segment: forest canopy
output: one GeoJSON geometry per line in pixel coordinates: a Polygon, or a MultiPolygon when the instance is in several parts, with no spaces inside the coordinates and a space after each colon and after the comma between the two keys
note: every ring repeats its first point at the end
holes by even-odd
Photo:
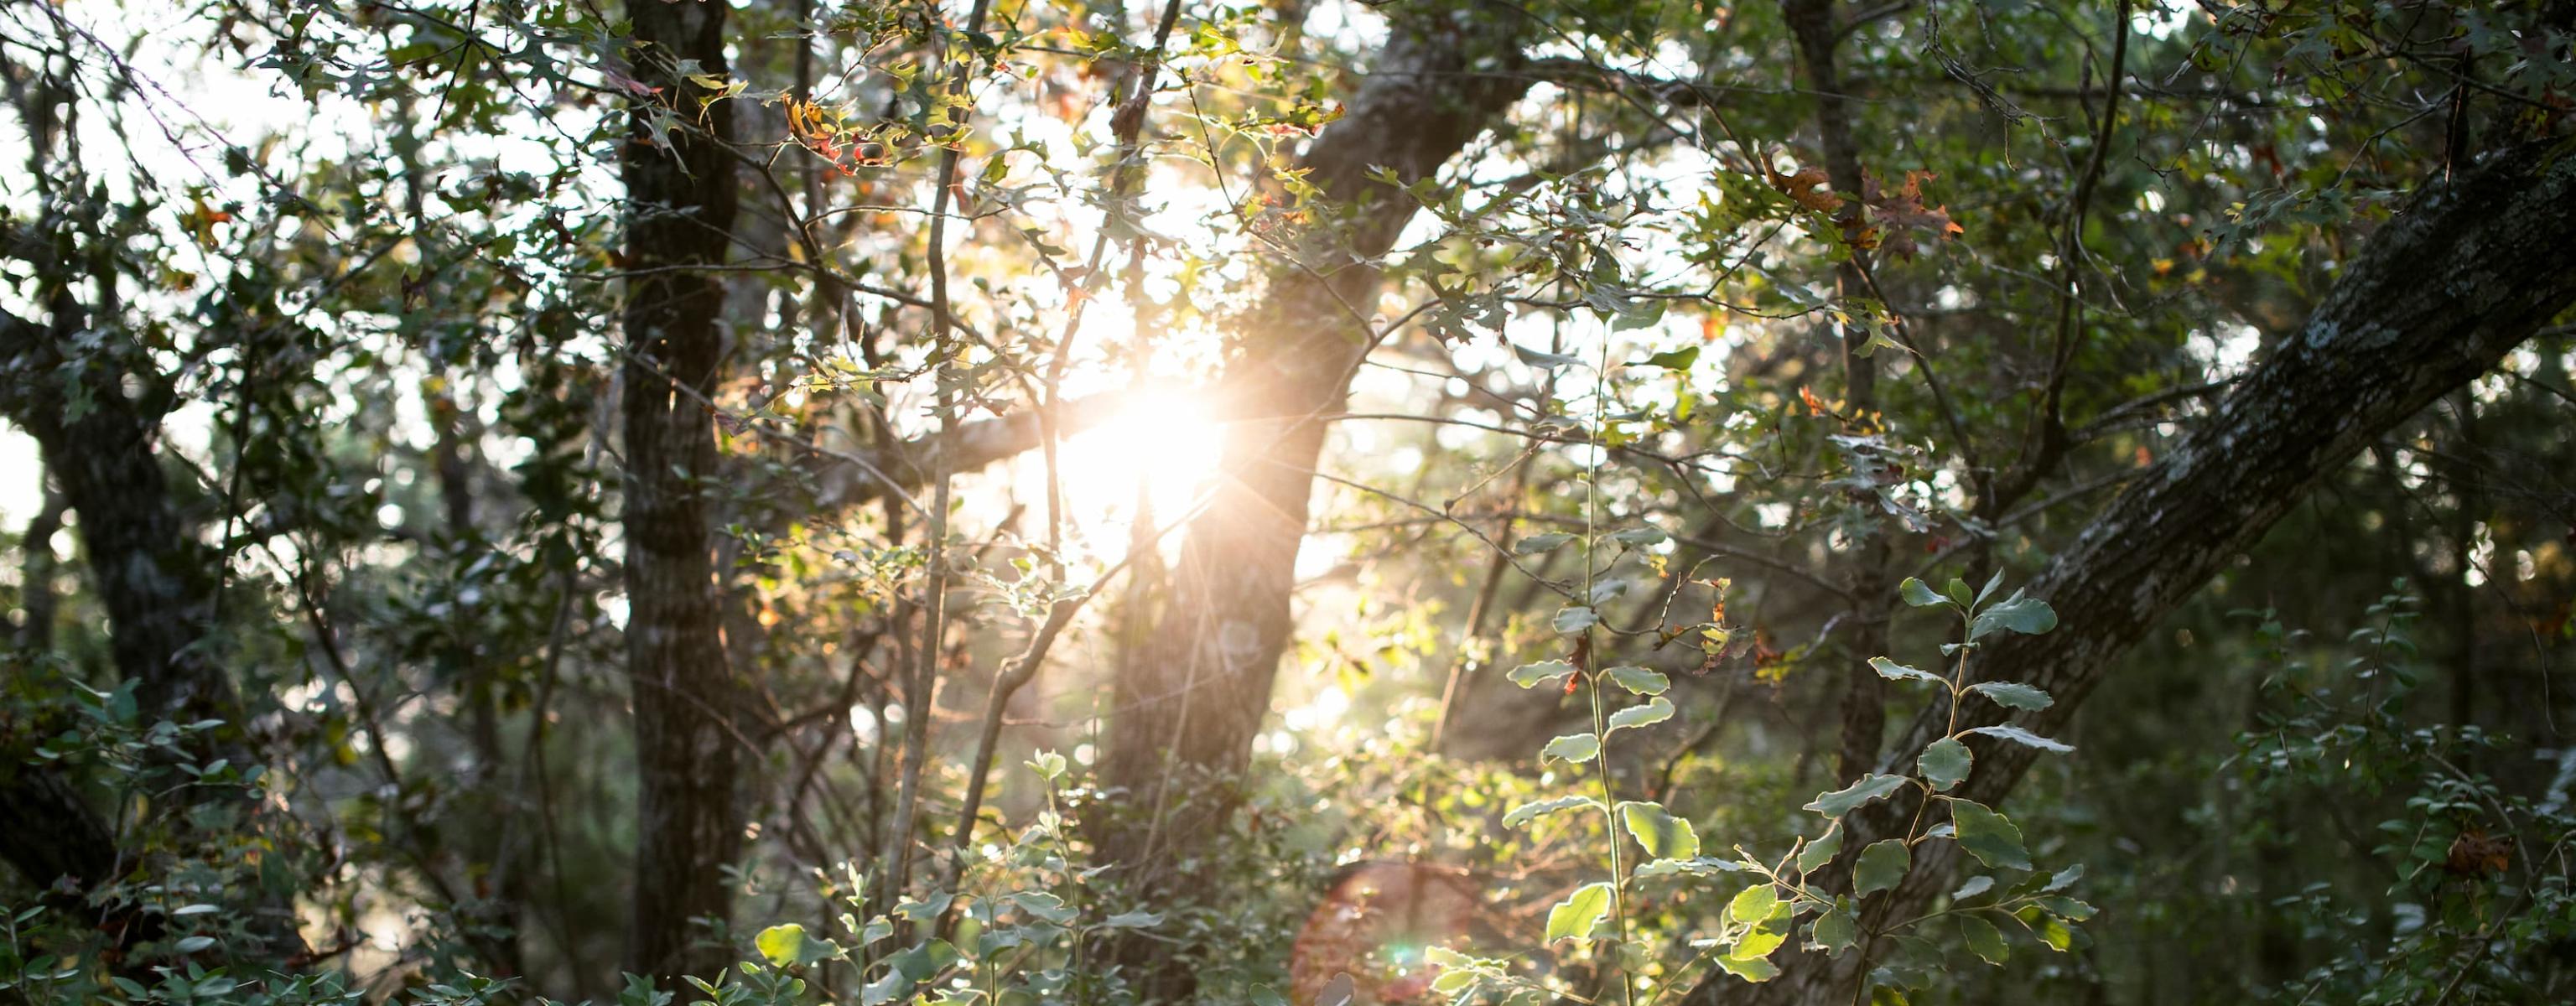
{"type": "Polygon", "coordinates": [[[0,1004],[1158,1004],[2548,1003],[2576,999],[2576,679],[2576,4],[2563,0],[224,0],[16,0],[0,23],[0,784],[0,1004]]]}

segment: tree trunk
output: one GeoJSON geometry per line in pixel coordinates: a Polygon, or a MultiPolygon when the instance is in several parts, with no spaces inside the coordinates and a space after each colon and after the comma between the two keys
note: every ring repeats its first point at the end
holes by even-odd
{"type": "Polygon", "coordinates": [[[697,942],[693,919],[729,920],[732,893],[724,872],[740,855],[743,831],[735,780],[745,756],[736,727],[741,691],[725,659],[711,558],[712,537],[706,491],[717,464],[711,406],[723,343],[724,284],[713,275],[686,268],[723,262],[736,209],[729,109],[721,103],[701,107],[708,91],[686,79],[690,73],[724,76],[726,3],[637,0],[631,4],[633,77],[659,91],[633,100],[630,136],[620,155],[629,201],[625,253],[632,271],[622,320],[628,355],[621,374],[627,478],[623,507],[629,616],[627,635],[639,788],[637,845],[627,967],[666,984],[682,973],[712,977],[732,960],[727,947],[697,942]]]}
{"type": "MultiPolygon", "coordinates": [[[[1239,355],[1220,382],[1237,396],[1227,411],[1252,418],[1229,426],[1213,500],[1189,525],[1168,605],[1145,652],[1119,667],[1102,781],[1125,796],[1117,817],[1093,822],[1104,862],[1116,864],[1138,891],[1159,904],[1178,899],[1206,866],[1200,859],[1241,797],[1233,783],[1246,765],[1291,628],[1290,598],[1297,552],[1305,536],[1312,475],[1326,431],[1321,417],[1340,410],[1351,375],[1374,340],[1370,319],[1380,280],[1373,260],[1387,252],[1414,213],[1408,197],[1368,177],[1383,166],[1408,183],[1428,176],[1494,123],[1530,84],[1516,69],[1524,20],[1507,10],[1472,8],[1400,17],[1361,90],[1301,158],[1307,181],[1320,189],[1316,216],[1348,224],[1316,227],[1293,252],[1298,261],[1274,270],[1266,301],[1251,316],[1239,355]]],[[[1112,949],[1119,963],[1146,969],[1135,977],[1147,997],[1181,998],[1193,987],[1186,965],[1148,943],[1130,940],[1112,949]]]]}
{"type": "MultiPolygon", "coordinates": [[[[2108,506],[2027,590],[2056,608],[2060,628],[2044,636],[1994,636],[1971,664],[1974,679],[2028,681],[2056,697],[2052,708],[2020,717],[2020,725],[2044,735],[2060,733],[2117,656],[2266,531],[2316,483],[2375,437],[2478,375],[2576,300],[2576,245],[2565,238],[2576,225],[2576,159],[2551,160],[2540,144],[2505,152],[2433,189],[2376,235],[2293,339],[2279,347],[2192,435],[2108,506]]],[[[1851,996],[1858,954],[1827,961],[1819,955],[1788,955],[1786,975],[1739,1002],[1844,1002],[1851,996]]],[[[1920,848],[1915,869],[1896,892],[1872,899],[1868,924],[1915,916],[1946,889],[1956,845],[1939,841],[1920,848]]],[[[1955,795],[1991,805],[2001,800],[2031,764],[2037,749],[1978,737],[1974,773],[1955,795]]],[[[1903,833],[1913,806],[1891,799],[1846,818],[1847,848],[1903,833]]],[[[1908,763],[1944,726],[1926,715],[1888,755],[1887,767],[1908,763]]],[[[1978,702],[1961,708],[1961,728],[2001,722],[1999,706],[1978,702]]],[[[1718,1002],[1735,980],[1721,976],[1694,990],[1693,1002],[1718,1002]]]]}
{"type": "MultiPolygon", "coordinates": [[[[1850,504],[1866,514],[1860,535],[1842,555],[1850,597],[1848,646],[1843,647],[1844,683],[1841,699],[1841,733],[1836,760],[1837,772],[1848,779],[1876,762],[1885,727],[1885,696],[1880,679],[1865,661],[1885,653],[1892,606],[1887,587],[1890,544],[1875,494],[1863,488],[1849,492],[1850,504]]],[[[1816,122],[1831,189],[1845,201],[1839,221],[1847,234],[1857,235],[1864,223],[1864,176],[1852,130],[1850,104],[1837,70],[1837,49],[1844,32],[1834,16],[1835,0],[1788,0],[1782,10],[1797,47],[1801,72],[1817,103],[1816,122]]],[[[1845,384],[1844,413],[1873,428],[1878,410],[1877,367],[1867,347],[1871,337],[1865,326],[1844,321],[1839,341],[1845,384]]],[[[1855,246],[1835,270],[1837,303],[1868,297],[1869,251],[1855,246]]]]}

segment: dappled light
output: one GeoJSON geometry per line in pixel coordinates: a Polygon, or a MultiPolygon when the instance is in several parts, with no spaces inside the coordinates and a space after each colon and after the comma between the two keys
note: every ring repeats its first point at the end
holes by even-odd
{"type": "Polygon", "coordinates": [[[1891,1006],[1969,1003],[2466,1005],[2576,1002],[2576,681],[2576,240],[2576,6],[2563,2],[1099,0],[90,0],[0,4],[0,893],[0,1002],[44,1006],[1242,1006],[1891,1006]]]}

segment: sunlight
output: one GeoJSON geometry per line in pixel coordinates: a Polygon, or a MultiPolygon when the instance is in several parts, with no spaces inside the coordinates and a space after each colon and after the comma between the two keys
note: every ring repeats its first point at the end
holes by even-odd
{"type": "MultiPolygon", "coordinates": [[[[1222,429],[1207,401],[1185,389],[1151,388],[1134,392],[1116,415],[1097,427],[1066,439],[1059,462],[1070,524],[1098,551],[1111,555],[1121,551],[1140,490],[1144,493],[1158,525],[1184,518],[1215,471],[1221,453],[1222,429]]],[[[1029,478],[1043,479],[1043,468],[1031,466],[1029,478]]]]}

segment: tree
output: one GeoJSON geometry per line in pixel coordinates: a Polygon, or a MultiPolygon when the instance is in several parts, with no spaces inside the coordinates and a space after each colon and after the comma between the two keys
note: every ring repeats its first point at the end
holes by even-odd
{"type": "MultiPolygon", "coordinates": [[[[1299,159],[1300,207],[1320,221],[1312,230],[1281,239],[1262,302],[1248,316],[1240,346],[1223,379],[1242,418],[1229,429],[1217,488],[1187,529],[1169,600],[1145,652],[1120,666],[1103,781],[1127,793],[1135,808],[1100,834],[1103,856],[1135,873],[1141,890],[1156,900],[1179,897],[1193,881],[1191,867],[1238,800],[1231,779],[1246,770],[1292,630],[1290,596],[1327,417],[1342,408],[1358,364],[1391,333],[1367,308],[1378,298],[1378,260],[1413,216],[1402,187],[1422,182],[1488,130],[1528,86],[1515,46],[1529,27],[1512,13],[1466,7],[1404,16],[1340,118],[1325,127],[1299,159]]],[[[1154,961],[1146,986],[1165,996],[1187,995],[1190,975],[1181,962],[1134,940],[1121,956],[1130,965],[1154,961]]]]}
{"type": "Polygon", "coordinates": [[[733,890],[726,873],[741,853],[738,777],[747,755],[739,723],[743,698],[724,649],[707,486],[721,473],[708,394],[721,379],[723,281],[709,271],[728,259],[737,209],[730,109],[693,78],[726,76],[727,8],[724,4],[637,4],[628,9],[635,30],[628,59],[646,93],[637,96],[620,162],[628,203],[625,255],[634,274],[625,295],[620,404],[628,478],[624,500],[629,655],[639,783],[635,883],[627,956],[629,969],[666,980],[723,970],[732,954],[700,937],[697,920],[729,920],[733,890]]]}

